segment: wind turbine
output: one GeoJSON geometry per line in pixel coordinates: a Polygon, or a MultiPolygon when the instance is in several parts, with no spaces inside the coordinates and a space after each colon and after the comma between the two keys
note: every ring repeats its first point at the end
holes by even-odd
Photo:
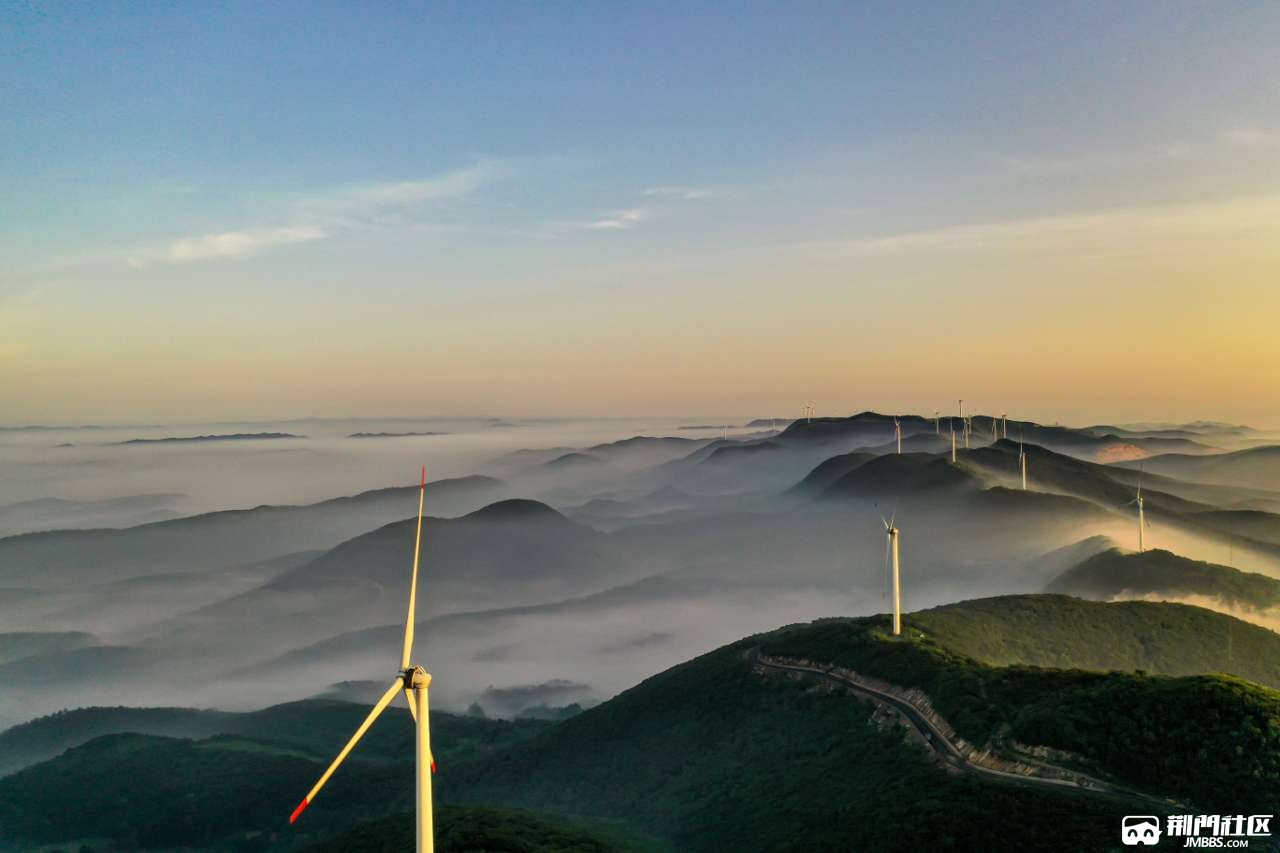
{"type": "Polygon", "coordinates": [[[893,524],[896,517],[896,512],[887,520],[881,516],[887,534],[885,562],[887,570],[892,560],[892,582],[894,611],[893,620],[893,636],[901,636],[901,602],[899,552],[898,540],[900,530],[893,524]]]}
{"type": "Polygon", "coordinates": [[[415,723],[416,737],[416,853],[434,853],[434,842],[431,776],[436,769],[430,746],[428,688],[433,678],[420,665],[410,665],[416,613],[416,594],[425,492],[425,465],[421,473],[419,505],[407,618],[400,667],[393,682],[314,786],[290,815],[290,824],[294,824],[364,735],[400,691],[404,692],[415,723]]]}
{"type": "Polygon", "coordinates": [[[935,409],[935,434],[940,436],[940,411],[935,409]]]}
{"type": "Polygon", "coordinates": [[[1144,533],[1144,529],[1146,525],[1144,509],[1144,499],[1142,495],[1141,487],[1142,470],[1140,466],[1136,498],[1128,503],[1132,505],[1136,504],[1138,516],[1138,552],[1141,553],[1145,551],[1144,533]]]}
{"type": "Polygon", "coordinates": [[[954,465],[957,461],[957,443],[956,434],[953,422],[950,427],[951,449],[951,461],[954,465]]]}
{"type": "Polygon", "coordinates": [[[1027,455],[1020,441],[1019,448],[1019,463],[1021,475],[1022,489],[1027,491],[1027,455]]]}
{"type": "Polygon", "coordinates": [[[1007,438],[1007,414],[1002,413],[1001,418],[1001,425],[1002,438],[1007,438]]]}
{"type": "Polygon", "coordinates": [[[897,448],[897,454],[902,454],[902,438],[901,423],[899,417],[894,417],[894,425],[897,448]]]}

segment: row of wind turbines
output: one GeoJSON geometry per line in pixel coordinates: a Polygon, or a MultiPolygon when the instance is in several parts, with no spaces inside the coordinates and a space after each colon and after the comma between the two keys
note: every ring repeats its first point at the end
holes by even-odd
{"type": "MultiPolygon", "coordinates": [[[[416,819],[415,836],[417,853],[434,853],[432,774],[437,770],[431,749],[429,717],[429,687],[433,677],[420,665],[412,663],[417,591],[425,498],[425,465],[421,471],[419,501],[406,623],[399,668],[389,687],[319,779],[289,816],[290,825],[297,821],[359,742],[399,693],[405,694],[415,729],[415,793],[416,819]]],[[[888,520],[881,516],[886,533],[886,571],[892,566],[893,636],[901,636],[902,621],[899,537],[895,511],[888,520]]],[[[1139,551],[1144,550],[1143,530],[1145,521],[1140,472],[1136,499],[1129,503],[1137,506],[1139,529],[1139,551]]],[[[1027,489],[1027,454],[1020,443],[1019,460],[1022,488],[1027,489]]],[[[967,449],[972,422],[964,417],[962,400],[960,408],[967,449]]],[[[901,453],[901,419],[894,417],[897,452],[901,453]]],[[[952,461],[956,462],[956,434],[953,426],[951,431],[952,445],[952,461]]],[[[1001,415],[1001,432],[1007,435],[1007,418],[1001,415]]],[[[935,429],[940,431],[938,413],[935,412],[935,429]]],[[[997,437],[994,417],[992,421],[993,441],[997,437]]],[[[812,405],[806,409],[812,416],[812,405]]]]}
{"type": "MultiPolygon", "coordinates": [[[[900,531],[896,524],[896,509],[888,519],[881,515],[886,534],[885,566],[887,575],[891,570],[893,609],[892,632],[894,636],[901,636],[901,586],[899,541],[900,531]]],[[[1126,505],[1137,507],[1138,541],[1138,552],[1142,554],[1145,550],[1145,529],[1148,525],[1145,518],[1144,499],[1142,493],[1142,471],[1139,467],[1136,497],[1126,505]]],[[[1018,463],[1022,490],[1028,490],[1028,457],[1023,443],[1019,442],[1018,463]]],[[[992,442],[1007,436],[1007,415],[1003,414],[998,418],[991,418],[992,442]]],[[[969,450],[972,419],[964,416],[963,400],[959,400],[959,418],[963,425],[965,448],[969,450]]],[[[902,453],[902,437],[901,418],[893,417],[897,455],[902,453]]],[[[957,463],[957,447],[956,432],[952,423],[951,430],[951,463],[957,463]]],[[[935,433],[940,435],[940,411],[934,410],[935,433]]]]}

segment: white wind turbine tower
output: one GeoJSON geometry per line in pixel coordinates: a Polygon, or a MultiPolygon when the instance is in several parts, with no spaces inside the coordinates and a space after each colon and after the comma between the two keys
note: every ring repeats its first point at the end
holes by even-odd
{"type": "Polygon", "coordinates": [[[1001,418],[1001,428],[1002,438],[1007,438],[1007,414],[1002,413],[1001,418]]]}
{"type": "Polygon", "coordinates": [[[436,769],[430,746],[428,688],[433,678],[420,665],[410,665],[416,614],[416,594],[425,491],[425,467],[423,467],[420,484],[420,496],[407,617],[400,668],[393,682],[328,768],[290,816],[290,825],[296,821],[363,736],[400,691],[404,692],[415,723],[416,741],[416,853],[433,853],[434,845],[431,775],[436,769]]]}
{"type": "Polygon", "coordinates": [[[935,434],[940,436],[940,411],[935,409],[935,434]]]}
{"type": "Polygon", "coordinates": [[[1144,499],[1142,495],[1141,487],[1142,470],[1140,466],[1136,498],[1128,503],[1132,505],[1136,504],[1137,509],[1138,527],[1138,552],[1141,553],[1145,551],[1144,531],[1146,525],[1144,507],[1144,499]]]}
{"type": "Polygon", "coordinates": [[[887,571],[891,560],[892,566],[892,587],[894,612],[893,619],[893,636],[901,636],[901,600],[899,550],[899,531],[894,523],[896,512],[887,520],[881,516],[887,534],[885,563],[887,571]]]}
{"type": "Polygon", "coordinates": [[[1027,455],[1020,441],[1019,448],[1019,464],[1021,476],[1022,489],[1027,491],[1027,455]]]}
{"type": "Polygon", "coordinates": [[[896,453],[900,455],[902,452],[902,435],[900,419],[898,417],[894,417],[894,426],[897,449],[896,453]]]}
{"type": "Polygon", "coordinates": [[[952,423],[950,427],[951,449],[951,461],[954,465],[957,461],[957,444],[956,433],[954,427],[954,423],[952,423]]]}

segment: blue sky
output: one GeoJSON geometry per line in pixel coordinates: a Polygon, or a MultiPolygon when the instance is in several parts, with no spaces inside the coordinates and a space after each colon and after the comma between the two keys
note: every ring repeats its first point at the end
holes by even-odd
{"type": "MultiPolygon", "coordinates": [[[[0,322],[9,382],[29,417],[162,414],[194,404],[140,388],[165,382],[155,363],[178,358],[204,392],[202,414],[288,414],[401,413],[393,387],[381,394],[298,382],[284,366],[300,355],[334,366],[366,351],[362,369],[418,355],[465,379],[470,393],[437,376],[426,409],[475,411],[489,400],[532,413],[613,409],[628,398],[645,411],[682,412],[703,399],[722,410],[757,410],[785,391],[742,383],[708,400],[696,383],[723,385],[728,362],[676,393],[610,394],[608,378],[574,368],[573,351],[607,345],[633,378],[652,352],[713,342],[737,364],[779,356],[751,344],[798,326],[831,336],[825,352],[876,361],[876,329],[860,353],[829,320],[885,312],[885,288],[900,293],[944,345],[949,293],[973,288],[991,264],[1033,272],[1069,248],[1075,265],[1086,255],[1079,244],[1019,256],[1018,237],[1099,232],[1111,256],[1150,251],[1156,238],[1217,237],[1225,216],[1246,236],[1270,227],[1280,130],[1280,4],[1150,3],[1052,4],[389,4],[9,4],[0,14],[0,186],[0,322]],[[265,394],[235,357],[248,346],[294,394],[265,394]],[[385,338],[409,333],[415,316],[450,322],[430,343],[388,349],[385,338]],[[519,387],[484,373],[518,358],[534,366],[519,387]],[[937,257],[978,237],[983,256],[937,257]],[[809,307],[779,313],[780,290],[809,307]],[[848,260],[890,248],[893,263],[848,260]],[[334,394],[372,412],[333,411],[334,394]],[[85,377],[87,363],[130,382],[85,377]],[[205,355],[180,354],[182,341],[198,342],[205,355]]],[[[1232,251],[1220,245],[1195,253],[1203,277],[1170,284],[1184,303],[1207,290],[1232,251]]],[[[1099,288],[1122,269],[1142,288],[1158,286],[1168,271],[1154,262],[1134,271],[1121,259],[1093,277],[1099,288]]],[[[924,358],[906,383],[921,399],[937,391],[924,358]]],[[[1242,298],[1259,288],[1270,257],[1238,278],[1242,298]]],[[[806,396],[854,393],[826,374],[806,396]]],[[[1175,414],[1171,384],[1146,404],[1175,414]]],[[[916,403],[916,397],[874,386],[885,402],[916,403]]],[[[1061,280],[1029,301],[1073,295],[1061,280]]],[[[1126,399],[1118,387],[1081,410],[1126,399]]],[[[887,317],[900,329],[911,319],[899,306],[887,317]]]]}

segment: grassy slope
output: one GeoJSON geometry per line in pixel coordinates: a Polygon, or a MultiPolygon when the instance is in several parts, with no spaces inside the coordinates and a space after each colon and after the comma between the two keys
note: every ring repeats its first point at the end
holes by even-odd
{"type": "Polygon", "coordinates": [[[1060,595],[1015,595],[960,602],[909,615],[908,621],[942,647],[992,666],[1018,664],[1050,668],[1142,670],[1161,675],[1188,675],[1221,672],[1236,675],[1272,687],[1280,687],[1280,634],[1216,612],[1184,605],[1149,602],[1092,602],[1060,595]]]}

